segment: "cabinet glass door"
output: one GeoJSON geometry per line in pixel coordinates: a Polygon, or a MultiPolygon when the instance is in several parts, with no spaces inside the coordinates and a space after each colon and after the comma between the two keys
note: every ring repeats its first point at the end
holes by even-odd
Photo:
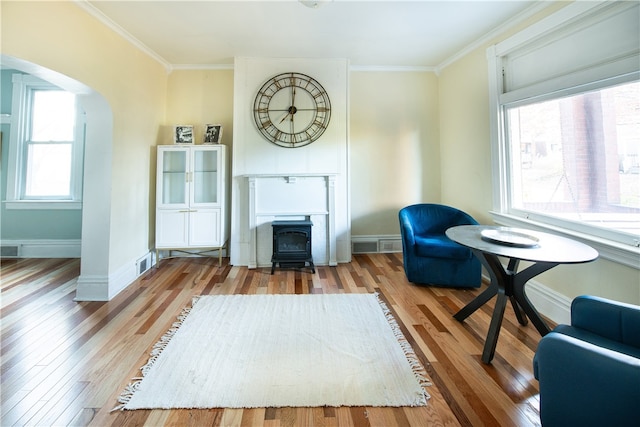
{"type": "Polygon", "coordinates": [[[196,150],[194,152],[192,171],[193,169],[193,179],[192,186],[194,203],[199,204],[218,204],[218,150],[196,150]]]}
{"type": "Polygon", "coordinates": [[[187,203],[186,194],[187,170],[187,151],[163,151],[162,189],[162,205],[183,205],[187,203]]]}

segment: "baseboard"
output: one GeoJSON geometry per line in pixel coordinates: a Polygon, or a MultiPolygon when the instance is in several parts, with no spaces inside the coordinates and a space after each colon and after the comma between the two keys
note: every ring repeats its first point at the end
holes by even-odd
{"type": "Polygon", "coordinates": [[[80,258],[81,254],[81,239],[58,239],[52,240],[38,239],[36,240],[4,240],[0,241],[1,251],[3,258],[80,258]]]}
{"type": "Polygon", "coordinates": [[[154,252],[148,252],[137,259],[126,263],[115,271],[107,276],[91,276],[81,275],[77,281],[76,294],[75,301],[109,301],[119,293],[134,282],[140,276],[150,269],[156,262],[154,252]]]}
{"type": "Polygon", "coordinates": [[[570,311],[572,299],[534,280],[530,280],[525,287],[525,292],[530,301],[539,312],[557,324],[570,324],[570,311]]]}
{"type": "Polygon", "coordinates": [[[109,301],[109,276],[87,275],[81,275],[78,278],[76,284],[76,295],[73,301],[109,301]]]}

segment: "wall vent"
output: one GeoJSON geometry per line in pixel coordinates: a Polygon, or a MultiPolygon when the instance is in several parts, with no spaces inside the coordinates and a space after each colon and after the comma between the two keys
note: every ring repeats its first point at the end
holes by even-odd
{"type": "Polygon", "coordinates": [[[400,236],[396,235],[369,235],[367,236],[361,235],[352,237],[352,254],[379,253],[391,253],[402,252],[402,241],[400,236]]]}
{"type": "Polygon", "coordinates": [[[356,254],[369,253],[378,253],[378,241],[360,241],[358,242],[352,242],[352,252],[356,254]]]}
{"type": "Polygon", "coordinates": [[[14,245],[7,245],[3,246],[0,246],[0,256],[3,257],[18,257],[19,247],[20,246],[14,245]]]}
{"type": "Polygon", "coordinates": [[[150,253],[136,261],[136,274],[139,276],[148,270],[151,266],[151,255],[150,253]]]}
{"type": "Polygon", "coordinates": [[[395,240],[380,240],[379,243],[379,251],[380,253],[384,253],[401,252],[402,250],[402,242],[401,240],[397,240],[393,239],[395,240]]]}

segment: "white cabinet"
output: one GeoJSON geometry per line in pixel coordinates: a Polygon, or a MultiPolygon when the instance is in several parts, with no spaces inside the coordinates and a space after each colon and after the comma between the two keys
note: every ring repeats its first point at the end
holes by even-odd
{"type": "Polygon", "coordinates": [[[158,146],[157,150],[156,213],[156,252],[157,258],[160,250],[184,250],[197,249],[199,254],[217,249],[219,258],[228,239],[225,220],[226,202],[225,194],[226,180],[226,146],[222,145],[203,146],[158,146]]]}

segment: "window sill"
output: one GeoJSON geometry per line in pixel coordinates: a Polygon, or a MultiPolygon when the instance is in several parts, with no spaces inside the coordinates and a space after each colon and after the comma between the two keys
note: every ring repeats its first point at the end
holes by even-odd
{"type": "Polygon", "coordinates": [[[82,202],[78,201],[63,201],[55,200],[47,201],[37,200],[29,201],[22,200],[18,201],[4,201],[6,210],[82,210],[82,202]]]}
{"type": "Polygon", "coordinates": [[[500,225],[514,227],[523,227],[542,232],[550,232],[585,243],[598,251],[600,256],[611,261],[640,270],[640,247],[635,247],[630,245],[626,245],[610,240],[578,232],[564,228],[553,226],[540,222],[525,219],[515,216],[492,211],[490,213],[496,223],[500,225]]]}

